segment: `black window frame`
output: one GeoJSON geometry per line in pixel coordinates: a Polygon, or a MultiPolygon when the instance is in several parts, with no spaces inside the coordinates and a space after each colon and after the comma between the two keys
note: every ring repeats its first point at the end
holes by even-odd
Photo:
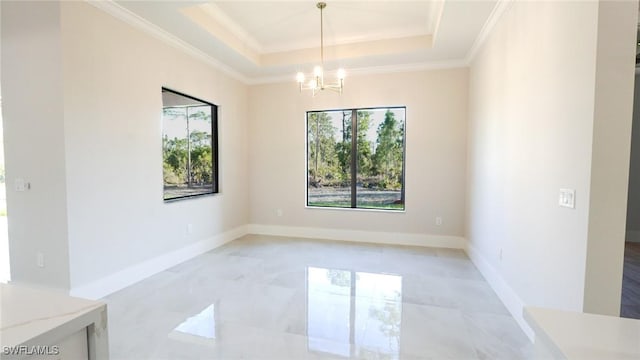
{"type": "Polygon", "coordinates": [[[358,210],[400,212],[406,212],[406,170],[407,116],[407,109],[406,105],[397,105],[393,106],[384,106],[349,108],[345,108],[318,110],[310,110],[305,112],[305,176],[306,180],[305,199],[305,204],[307,208],[317,209],[358,210]],[[358,112],[372,110],[392,110],[395,109],[404,109],[404,119],[402,139],[402,172],[401,190],[402,208],[398,209],[390,208],[363,207],[357,205],[357,190],[358,160],[357,156],[358,152],[357,144],[358,128],[358,112]],[[351,111],[351,122],[352,120],[351,135],[350,182],[351,193],[350,206],[327,206],[313,205],[309,203],[309,115],[313,113],[336,112],[344,112],[351,111]]]}
{"type": "MultiPolygon", "coordinates": [[[[163,113],[162,139],[163,145],[162,154],[161,152],[163,167],[163,202],[168,203],[188,199],[199,198],[205,196],[211,196],[219,193],[219,163],[218,130],[219,106],[213,103],[163,86],[161,89],[161,94],[167,92],[190,99],[209,106],[211,109],[211,150],[212,170],[211,178],[212,182],[211,187],[211,191],[168,198],[166,198],[166,192],[164,178],[164,138],[165,134],[164,129],[164,109],[173,106],[168,106],[162,105],[163,113]]],[[[187,141],[190,135],[187,132],[187,141]]],[[[188,151],[189,158],[191,155],[188,151]]],[[[187,123],[189,120],[187,117],[187,123]]]]}

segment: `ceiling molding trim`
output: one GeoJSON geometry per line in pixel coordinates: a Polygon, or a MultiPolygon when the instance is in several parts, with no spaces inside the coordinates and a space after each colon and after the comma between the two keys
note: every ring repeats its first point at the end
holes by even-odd
{"type": "Polygon", "coordinates": [[[138,29],[193,57],[203,61],[225,74],[245,84],[249,84],[251,80],[242,74],[182,40],[130,11],[111,0],[84,0],[89,4],[138,29]]]}
{"type": "MultiPolygon", "coordinates": [[[[468,67],[468,63],[463,59],[459,59],[455,60],[439,61],[407,64],[358,68],[347,68],[347,77],[345,82],[348,82],[348,77],[354,76],[394,73],[409,72],[429,70],[451,69],[456,68],[464,68],[468,67]]],[[[278,76],[254,78],[249,81],[249,85],[259,85],[266,84],[290,82],[295,86],[295,79],[293,75],[288,75],[286,76],[278,76]]]]}
{"type": "Polygon", "coordinates": [[[229,31],[253,51],[258,54],[264,53],[264,51],[261,44],[244,29],[233,20],[217,5],[211,2],[203,4],[197,6],[209,15],[213,20],[217,22],[229,31]]]}
{"type": "MultiPolygon", "coordinates": [[[[428,35],[406,38],[384,39],[373,41],[359,43],[351,46],[343,45],[333,45],[324,47],[324,58],[325,62],[337,61],[344,67],[344,61],[356,58],[365,58],[369,56],[394,55],[414,52],[428,50],[432,48],[432,37],[428,35]]],[[[316,64],[319,57],[319,48],[309,48],[293,51],[280,53],[266,54],[262,55],[261,60],[261,65],[265,67],[289,65],[299,66],[304,64],[311,65],[316,64]]]]}
{"type": "MultiPolygon", "coordinates": [[[[324,43],[325,48],[330,47],[357,45],[365,43],[414,37],[418,37],[433,36],[427,32],[421,31],[398,31],[391,33],[387,33],[369,34],[365,37],[344,39],[340,40],[328,39],[325,36],[324,43]]],[[[263,50],[262,55],[267,55],[275,53],[289,52],[307,49],[319,49],[319,37],[303,40],[283,46],[274,46],[264,47],[263,50]]]]}
{"type": "Polygon", "coordinates": [[[465,60],[469,66],[473,60],[482,46],[486,41],[494,28],[506,10],[512,5],[515,0],[498,0],[492,12],[485,23],[482,28],[468,52],[465,58],[465,60]]]}
{"type": "MultiPolygon", "coordinates": [[[[188,19],[195,25],[222,43],[228,48],[238,55],[249,61],[254,65],[260,66],[260,55],[254,50],[242,39],[237,36],[224,25],[214,18],[212,16],[207,9],[200,6],[181,8],[176,10],[188,19]]],[[[207,53],[213,56],[212,53],[207,53]]]]}
{"type": "MultiPolygon", "coordinates": [[[[435,26],[432,33],[432,41],[434,45],[438,37],[440,26],[440,25],[444,11],[444,0],[443,0],[439,2],[438,1],[439,8],[438,6],[437,12],[435,26]]],[[[435,2],[433,2],[431,6],[433,10],[435,2]]]]}

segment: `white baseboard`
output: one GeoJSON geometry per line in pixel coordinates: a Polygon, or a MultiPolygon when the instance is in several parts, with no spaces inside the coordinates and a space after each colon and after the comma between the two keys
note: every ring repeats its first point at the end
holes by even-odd
{"type": "Polygon", "coordinates": [[[640,231],[632,230],[627,230],[626,232],[625,241],[627,242],[631,242],[640,243],[640,231]]]}
{"type": "Polygon", "coordinates": [[[468,256],[481,273],[498,296],[524,332],[533,343],[535,337],[535,333],[527,323],[523,316],[523,312],[525,304],[521,298],[516,293],[506,282],[496,269],[487,261],[481,253],[468,242],[466,242],[465,250],[468,256]]]}
{"type": "Polygon", "coordinates": [[[69,293],[73,296],[90,299],[99,299],[149,277],[220,246],[235,239],[243,236],[247,234],[247,226],[243,225],[234,229],[200,241],[185,247],[148,260],[117,272],[87,284],[72,288],[69,293]]]}
{"type": "Polygon", "coordinates": [[[390,232],[365,231],[322,228],[298,227],[253,224],[248,225],[248,232],[253,234],[320,239],[347,241],[399,245],[405,245],[450,248],[463,249],[465,245],[465,240],[461,237],[453,236],[418,234],[390,232]]]}

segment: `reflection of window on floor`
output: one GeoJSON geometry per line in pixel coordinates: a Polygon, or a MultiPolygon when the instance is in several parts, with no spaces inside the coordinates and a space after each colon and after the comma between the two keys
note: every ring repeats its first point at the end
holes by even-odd
{"type": "Polygon", "coordinates": [[[174,329],[169,335],[170,338],[187,342],[204,344],[209,343],[216,338],[215,304],[211,304],[199,313],[193,316],[188,318],[174,329]]]}
{"type": "Polygon", "coordinates": [[[402,280],[401,276],[309,267],[307,273],[307,324],[308,346],[310,350],[347,357],[355,356],[368,358],[367,354],[376,355],[384,355],[384,358],[395,359],[399,358],[399,345],[401,321],[402,280]]]}

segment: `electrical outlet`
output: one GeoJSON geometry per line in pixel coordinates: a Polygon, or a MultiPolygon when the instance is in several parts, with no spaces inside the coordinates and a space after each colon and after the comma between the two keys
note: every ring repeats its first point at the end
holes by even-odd
{"type": "Polygon", "coordinates": [[[193,224],[187,224],[187,234],[191,235],[192,233],[193,235],[193,224]]]}
{"type": "Polygon", "coordinates": [[[442,217],[439,216],[435,218],[435,222],[437,226],[441,226],[443,222],[442,217]]]}
{"type": "Polygon", "coordinates": [[[282,217],[283,216],[283,212],[282,209],[278,208],[277,210],[276,208],[276,214],[278,217],[282,217]]]}
{"type": "Polygon", "coordinates": [[[44,254],[41,252],[37,252],[36,255],[36,265],[41,268],[43,268],[45,267],[44,254]]]}

